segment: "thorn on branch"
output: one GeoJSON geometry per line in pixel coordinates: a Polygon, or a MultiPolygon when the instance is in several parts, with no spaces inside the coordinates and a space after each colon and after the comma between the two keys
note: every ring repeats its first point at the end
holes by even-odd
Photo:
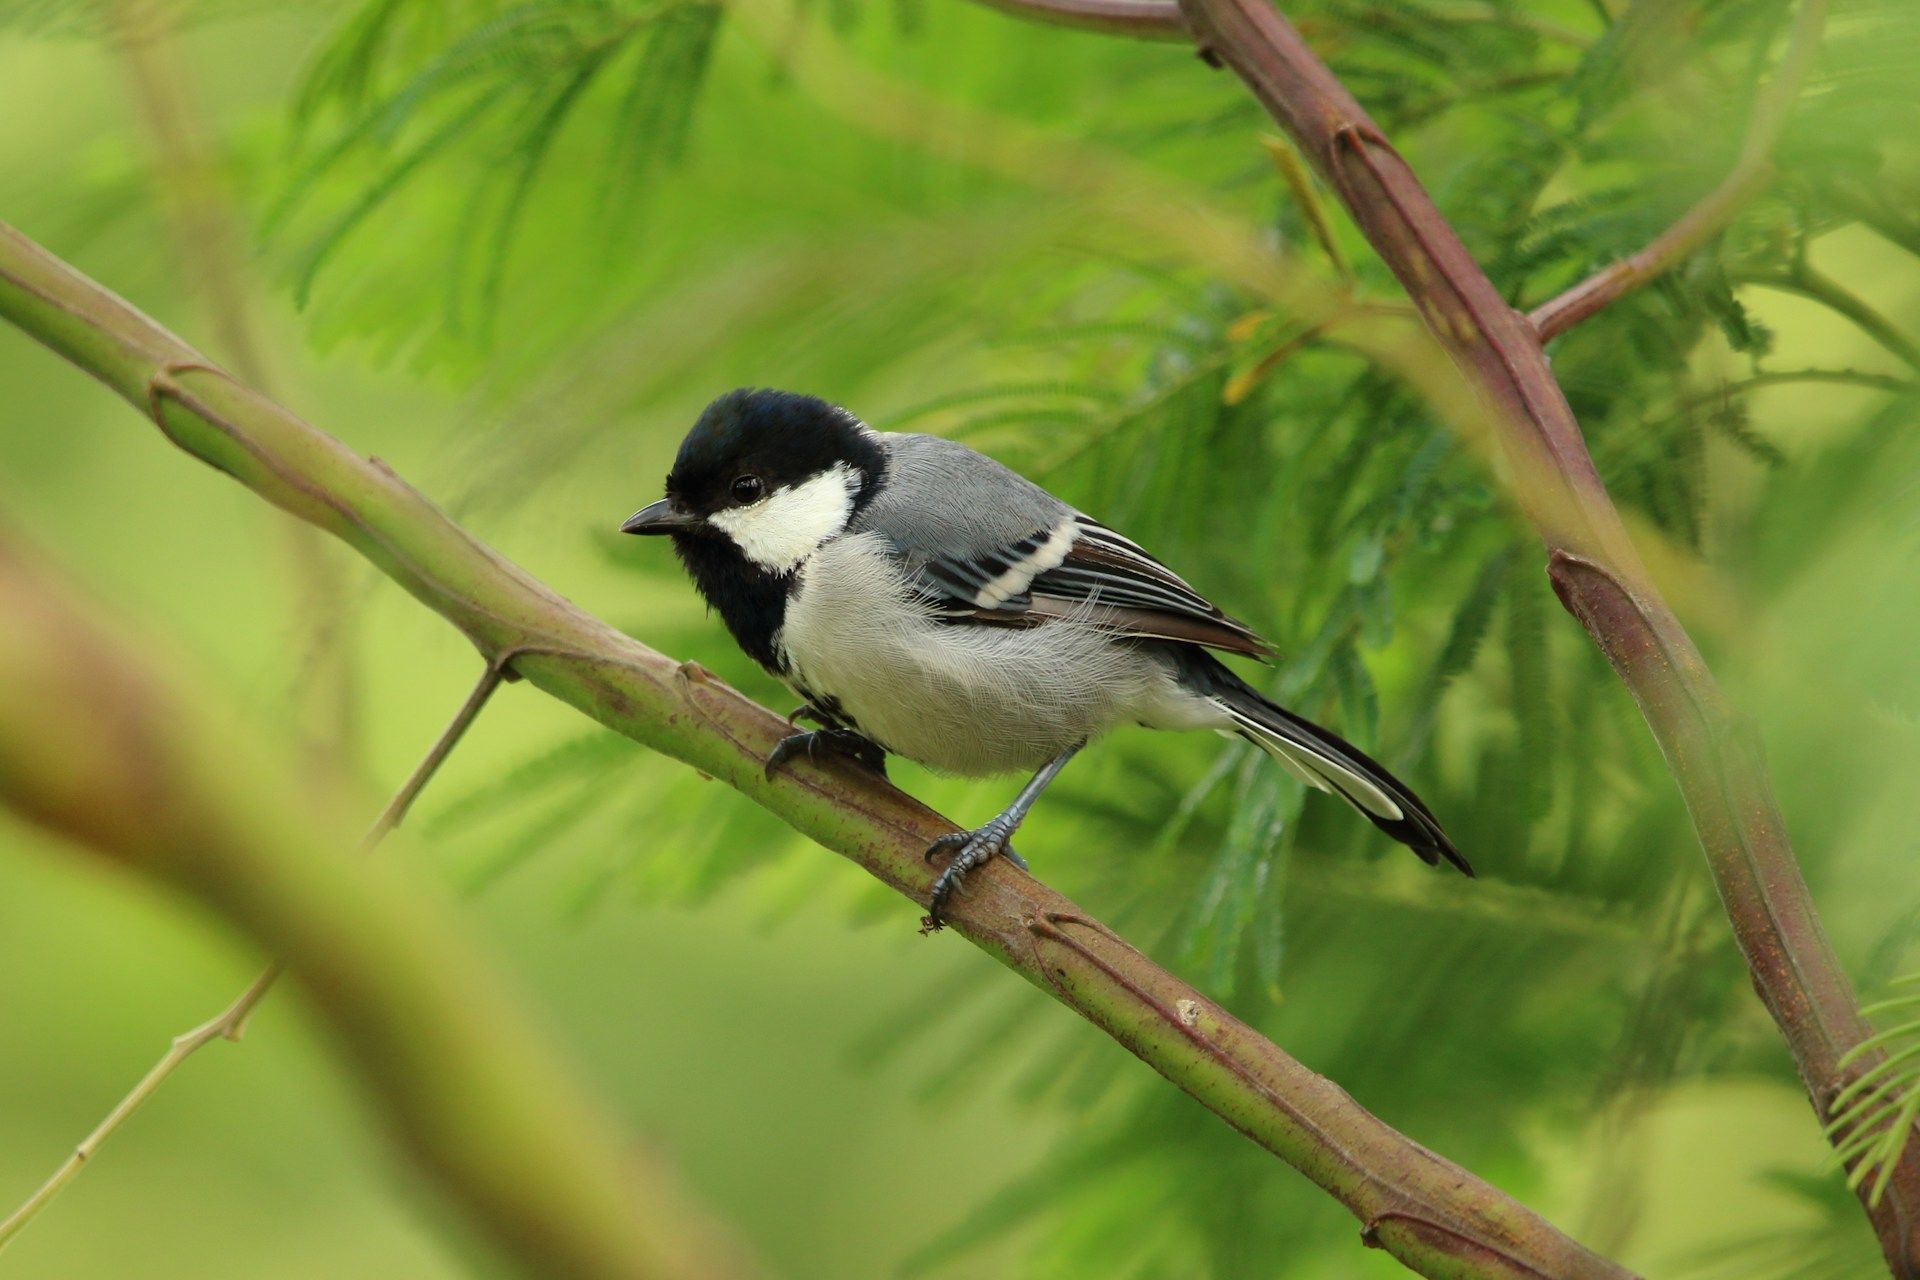
{"type": "Polygon", "coordinates": [[[1361,207],[1368,202],[1353,182],[1348,160],[1357,160],[1374,183],[1390,202],[1394,203],[1391,188],[1368,148],[1378,148],[1397,158],[1398,153],[1382,132],[1370,120],[1347,120],[1332,127],[1326,142],[1326,162],[1337,192],[1350,210],[1361,207]]]}
{"type": "Polygon", "coordinates": [[[1398,151],[1372,120],[1348,120],[1334,126],[1330,135],[1336,161],[1338,149],[1344,147],[1363,159],[1371,171],[1373,163],[1366,153],[1368,147],[1375,147],[1396,155],[1398,151]]]}

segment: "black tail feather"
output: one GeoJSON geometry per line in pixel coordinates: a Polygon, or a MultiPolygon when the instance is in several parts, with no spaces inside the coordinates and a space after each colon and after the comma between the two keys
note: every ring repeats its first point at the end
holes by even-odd
{"type": "Polygon", "coordinates": [[[1183,646],[1178,655],[1188,679],[1225,707],[1239,725],[1239,734],[1261,747],[1302,780],[1341,796],[1389,837],[1409,847],[1428,864],[1436,865],[1443,859],[1470,878],[1476,874],[1423,801],[1375,760],[1337,735],[1282,708],[1248,686],[1212,656],[1183,646]]]}

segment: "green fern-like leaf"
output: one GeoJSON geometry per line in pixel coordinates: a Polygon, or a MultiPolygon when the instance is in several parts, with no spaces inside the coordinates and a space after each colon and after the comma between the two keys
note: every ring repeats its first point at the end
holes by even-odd
{"type": "MultiPolygon", "coordinates": [[[[1878,1204],[1913,1134],[1916,1118],[1920,1118],[1920,989],[1867,1005],[1862,1011],[1869,1016],[1900,1014],[1904,1020],[1853,1047],[1840,1060],[1843,1069],[1869,1055],[1884,1054],[1880,1061],[1854,1078],[1833,1101],[1827,1132],[1834,1143],[1834,1161],[1846,1167],[1849,1188],[1858,1188],[1872,1179],[1868,1203],[1878,1204]]],[[[1920,986],[1920,973],[1895,980],[1898,987],[1920,986]]]]}
{"type": "Polygon", "coordinates": [[[408,18],[412,7],[375,0],[352,15],[313,66],[294,101],[295,138],[303,143],[334,118],[333,134],[298,165],[265,222],[275,232],[371,170],[372,175],[304,248],[295,278],[296,301],[306,306],[322,272],[351,235],[384,214],[405,190],[432,187],[423,176],[453,169],[469,197],[444,207],[454,227],[436,238],[450,249],[447,313],[458,331],[485,338],[502,304],[508,263],[561,135],[584,116],[602,139],[600,216],[605,224],[630,231],[639,200],[633,192],[665,163],[680,157],[723,11],[706,0],[535,0],[496,11],[495,5],[455,11],[472,24],[450,36],[408,18]],[[628,79],[616,101],[594,90],[618,72],[628,79]]]}
{"type": "Polygon", "coordinates": [[[632,197],[635,190],[663,163],[678,159],[683,152],[701,84],[707,74],[723,11],[717,3],[686,3],[667,9],[652,24],[629,86],[615,114],[612,132],[614,147],[602,193],[603,206],[613,207],[632,197]]]}

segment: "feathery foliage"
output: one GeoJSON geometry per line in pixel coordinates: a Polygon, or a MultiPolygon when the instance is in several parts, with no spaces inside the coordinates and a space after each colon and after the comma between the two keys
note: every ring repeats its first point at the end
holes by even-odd
{"type": "MultiPolygon", "coordinates": [[[[825,54],[968,111],[987,146],[1037,130],[1095,170],[1118,154],[1248,223],[1294,262],[1347,290],[1344,323],[1408,323],[1396,286],[1333,206],[1262,143],[1269,126],[1243,92],[1180,50],[1053,33],[957,5],[724,5],[684,0],[359,0],[336,13],[283,109],[228,140],[264,225],[267,258],[318,342],[415,360],[472,391],[441,473],[461,512],[504,536],[535,524],[582,549],[617,621],[769,701],[783,696],[698,612],[676,566],[608,530],[656,489],[677,435],[708,395],[741,383],[789,384],[840,399],[877,425],[964,438],[1126,531],[1276,643],[1282,659],[1248,678],[1386,761],[1429,801],[1483,877],[1440,878],[1240,744],[1123,732],[1077,759],[1021,836],[1032,864],[1401,1129],[1635,1254],[1659,1175],[1633,1145],[1678,1098],[1757,1080],[1792,1089],[1791,1065],[1758,1017],[1671,786],[1627,696],[1550,598],[1534,541],[1430,406],[1351,347],[1109,210],[953,157],[952,140],[884,100],[852,119],[801,74],[825,54]]],[[[1920,699],[1899,646],[1860,653],[1850,612],[1882,607],[1873,635],[1908,635],[1895,578],[1917,549],[1914,370],[1867,332],[1909,318],[1879,283],[1920,258],[1920,9],[1905,0],[1836,0],[1828,39],[1778,149],[1775,180],[1692,260],[1558,340],[1552,355],[1605,480],[1665,570],[1695,585],[1703,632],[1756,686],[1808,688],[1770,743],[1806,864],[1848,963],[1909,964],[1915,894],[1870,857],[1913,852],[1903,777],[1874,746],[1914,743],[1920,699]],[[1784,281],[1816,319],[1773,308],[1784,281]]],[[[1785,0],[1304,0],[1285,8],[1416,167],[1509,300],[1525,308],[1642,247],[1726,175],[1793,11],[1785,0]]],[[[971,1275],[983,1250],[1017,1248],[1029,1276],[1363,1275],[1347,1222],[1310,1189],[1027,991],[945,984],[915,1017],[880,1012],[858,1054],[889,1086],[912,1072],[932,1107],[1003,1090],[1065,1131],[951,1220],[919,1225],[908,1273],[971,1275]],[[916,1046],[968,1045],[922,1070],[916,1046]]],[[[620,738],[600,734],[525,744],[516,764],[424,807],[475,893],[513,893],[540,861],[566,868],[571,913],[617,913],[627,900],[697,902],[752,873],[768,915],[832,908],[898,930],[902,915],[876,888],[827,884],[781,827],[693,779],[665,776],[620,738]]],[[[1685,1260],[1701,1276],[1850,1276],[1868,1236],[1839,1176],[1819,1174],[1816,1152],[1772,1182],[1799,1216],[1685,1260]]],[[[1864,1082],[1834,1115],[1856,1181],[1876,1176],[1917,1115],[1916,1054],[1864,1082]]],[[[962,821],[997,810],[1008,784],[936,780],[906,766],[897,780],[962,821]]]]}
{"type": "MultiPolygon", "coordinates": [[[[1898,1015],[1901,1019],[1851,1051],[1843,1062],[1846,1066],[1878,1050],[1887,1054],[1880,1062],[1859,1072],[1834,1100],[1828,1132],[1843,1138],[1835,1150],[1835,1162],[1847,1166],[1848,1187],[1857,1187],[1872,1178],[1870,1195],[1877,1200],[1884,1191],[1893,1166],[1913,1135],[1916,1117],[1920,1117],[1920,1017],[1913,1012],[1920,1003],[1920,993],[1906,992],[1866,1006],[1870,1016],[1898,1015]]],[[[1897,984],[1910,987],[1920,982],[1920,975],[1908,975],[1897,984]]]]}
{"type": "MultiPolygon", "coordinates": [[[[970,258],[974,288],[955,296],[936,261],[782,248],[748,274],[729,340],[766,346],[742,371],[822,369],[814,385],[855,403],[877,426],[946,433],[988,450],[1141,540],[1275,640],[1285,656],[1263,683],[1303,713],[1329,722],[1415,779],[1487,877],[1472,887],[1432,882],[1358,824],[1241,747],[1120,737],[1070,770],[1027,836],[1029,857],[1359,1096],[1392,1099],[1392,1118],[1474,1167],[1527,1167],[1529,1126],[1579,1124],[1584,1093],[1628,1109],[1679,1079],[1782,1068],[1758,1036],[1711,1043],[1742,997],[1737,964],[1698,896],[1696,872],[1640,724],[1595,654],[1554,620],[1529,544],[1472,460],[1418,398],[1340,345],[1338,330],[1307,332],[1159,245],[1057,252],[1032,194],[998,194],[990,257],[970,258]],[[1536,992],[1574,981],[1602,996],[1582,1017],[1551,1017],[1514,988],[1516,973],[1536,992]],[[1090,846],[1143,848],[1125,869],[1078,867],[1059,828],[1071,808],[1090,846]],[[1687,966],[1684,983],[1647,972],[1662,961],[1687,966]],[[898,321],[940,305],[938,329],[898,321]]],[[[1532,303],[1652,238],[1732,163],[1757,69],[1777,50],[1787,5],[1634,6],[1602,30],[1581,5],[1549,17],[1503,7],[1407,2],[1307,6],[1301,22],[1392,135],[1409,139],[1449,213],[1517,305],[1532,303]]],[[[1104,1119],[919,1255],[928,1267],[1017,1227],[1039,1232],[1031,1275],[1245,1273],[1247,1240],[1323,1240],[1323,1208],[1225,1135],[1204,1138],[1188,1105],[1160,1097],[1088,1038],[1035,1031],[1023,997],[991,995],[974,1012],[976,1054],[927,1084],[937,1095],[1002,1076],[1036,1104],[1104,1119]],[[1146,1203],[1162,1214],[1145,1238],[1136,1228],[1146,1203]]],[[[1706,549],[1727,448],[1766,472],[1790,471],[1788,448],[1756,431],[1744,409],[1755,379],[1804,365],[1749,314],[1742,279],[1808,246],[1845,216],[1829,169],[1787,161],[1784,179],[1693,262],[1564,339],[1556,361],[1609,484],[1624,506],[1678,549],[1706,549]]],[[[1327,262],[1324,222],[1258,154],[1259,120],[1235,92],[1156,50],[1102,49],[1087,53],[1136,89],[1122,101],[1081,82],[1037,108],[1069,122],[1095,96],[1099,143],[1194,172],[1301,258],[1327,262]]],[[[502,789],[526,815],[491,867],[538,856],[538,831],[621,801],[572,765],[502,789]]],[[[704,842],[716,876],[757,865],[733,841],[700,841],[718,815],[683,787],[639,801],[688,864],[704,842]]],[[[1788,135],[1788,158],[1868,105],[1834,53],[1788,135]]],[[[572,449],[604,451],[607,427],[660,393],[612,383],[562,407],[572,449]]],[[[865,192],[961,227],[978,209],[916,192],[941,177],[936,162],[877,139],[907,193],[865,192]]],[[[662,630],[645,631],[753,689],[763,678],[704,627],[662,630]]],[[[1391,283],[1347,227],[1330,229],[1362,306],[1391,297],[1391,283]]],[[[841,16],[827,31],[915,66],[917,34],[841,16]]],[[[583,133],[624,117],[614,86],[570,100],[583,133]]],[[[609,555],[660,590],[676,590],[677,569],[609,543],[609,555]]],[[[995,806],[989,783],[929,790],[959,816],[995,806]]],[[[1836,32],[1901,27],[1885,8],[1860,3],[1836,18],[1836,32]]],[[[703,82],[709,102],[769,69],[749,57],[703,82]]],[[[544,93],[563,94],[591,41],[573,36],[544,93]]],[[[804,202],[809,188],[772,169],[756,185],[804,202]]],[[[986,89],[989,110],[1021,111],[1013,94],[986,89]]],[[[777,79],[778,111],[808,112],[777,79]]]]}

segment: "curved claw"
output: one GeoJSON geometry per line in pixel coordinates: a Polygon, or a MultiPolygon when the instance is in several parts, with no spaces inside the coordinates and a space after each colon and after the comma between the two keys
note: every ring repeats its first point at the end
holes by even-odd
{"type": "Polygon", "coordinates": [[[886,778],[885,753],[878,745],[852,731],[834,728],[795,733],[781,739],[770,752],[764,768],[766,777],[770,779],[790,760],[803,753],[811,760],[823,749],[849,758],[886,778]]]}
{"type": "Polygon", "coordinates": [[[935,839],[929,846],[924,856],[929,862],[940,852],[953,851],[953,856],[934,884],[929,897],[928,912],[922,921],[922,934],[936,932],[944,927],[944,915],[947,904],[972,870],[997,856],[1004,856],[1024,871],[1026,862],[1015,854],[1008,843],[1014,824],[997,818],[977,830],[948,833],[935,839]]]}
{"type": "Polygon", "coordinates": [[[781,739],[770,752],[764,766],[764,774],[770,780],[793,756],[804,752],[811,758],[810,733],[798,733],[781,739]]]}
{"type": "Polygon", "coordinates": [[[929,844],[923,855],[923,860],[930,864],[939,854],[961,847],[973,838],[973,832],[965,831],[956,831],[938,837],[929,844]]]}
{"type": "Polygon", "coordinates": [[[1075,744],[1046,762],[1008,807],[983,827],[971,833],[954,833],[937,838],[927,850],[927,858],[946,849],[956,849],[955,855],[933,885],[929,902],[929,913],[922,919],[922,934],[934,932],[942,928],[944,908],[965,877],[973,868],[997,855],[1003,855],[1024,871],[1026,864],[1009,846],[1009,840],[1044,789],[1084,744],[1075,744]]]}

